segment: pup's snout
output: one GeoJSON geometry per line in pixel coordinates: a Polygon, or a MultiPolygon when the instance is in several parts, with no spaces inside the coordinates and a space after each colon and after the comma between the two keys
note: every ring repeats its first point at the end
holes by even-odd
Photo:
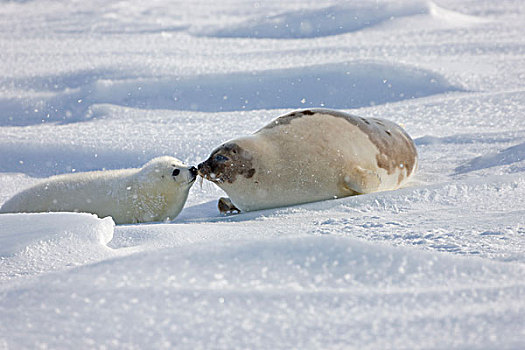
{"type": "Polygon", "coordinates": [[[196,167],[194,166],[192,166],[189,170],[191,174],[194,178],[198,175],[198,171],[196,167]]]}

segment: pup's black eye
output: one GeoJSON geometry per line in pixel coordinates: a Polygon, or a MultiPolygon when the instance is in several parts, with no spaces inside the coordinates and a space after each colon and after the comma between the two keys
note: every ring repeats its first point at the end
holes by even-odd
{"type": "Polygon", "coordinates": [[[224,162],[228,160],[229,160],[229,158],[225,156],[219,154],[214,156],[214,161],[219,162],[224,162]]]}
{"type": "Polygon", "coordinates": [[[180,174],[180,169],[174,169],[172,175],[172,176],[176,176],[180,174]]]}

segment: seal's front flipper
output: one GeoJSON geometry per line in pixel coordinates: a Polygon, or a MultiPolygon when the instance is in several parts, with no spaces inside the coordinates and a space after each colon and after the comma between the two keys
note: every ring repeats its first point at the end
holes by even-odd
{"type": "Polygon", "coordinates": [[[218,202],[218,208],[221,214],[229,214],[240,213],[240,209],[239,209],[234,205],[230,199],[225,197],[221,197],[218,202]]]}
{"type": "Polygon", "coordinates": [[[361,167],[356,165],[344,178],[344,183],[346,188],[351,191],[356,192],[353,194],[362,194],[374,192],[378,190],[380,186],[381,182],[379,175],[375,172],[361,167]]]}

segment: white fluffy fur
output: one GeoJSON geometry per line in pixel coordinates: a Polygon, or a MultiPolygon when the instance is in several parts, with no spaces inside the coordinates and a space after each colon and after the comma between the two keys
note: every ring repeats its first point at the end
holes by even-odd
{"type": "Polygon", "coordinates": [[[190,167],[173,157],[163,156],[151,160],[141,168],[77,173],[54,176],[46,179],[38,184],[19,193],[5,203],[0,210],[0,212],[50,212],[65,211],[84,212],[96,214],[100,217],[111,216],[117,224],[124,224],[155,221],[161,221],[175,218],[181,211],[187,198],[189,190],[195,179],[191,172],[190,167]],[[174,169],[179,169],[180,173],[176,176],[172,176],[174,169]]]}

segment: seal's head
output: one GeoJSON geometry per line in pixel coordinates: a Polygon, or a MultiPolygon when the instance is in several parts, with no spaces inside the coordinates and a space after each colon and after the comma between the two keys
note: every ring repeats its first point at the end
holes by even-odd
{"type": "Polygon", "coordinates": [[[175,158],[167,156],[155,158],[144,165],[138,174],[147,182],[161,182],[170,186],[173,184],[183,187],[188,187],[192,185],[196,179],[197,173],[197,169],[193,166],[189,166],[183,163],[179,160],[175,158]]]}
{"type": "Polygon", "coordinates": [[[140,169],[130,178],[129,183],[126,188],[126,196],[129,197],[133,210],[129,209],[132,216],[121,222],[140,222],[161,221],[173,219],[181,212],[185,203],[190,189],[197,177],[197,168],[183,163],[174,157],[162,156],[151,160],[140,169]]]}
{"type": "Polygon", "coordinates": [[[253,177],[256,171],[253,165],[252,155],[237,143],[230,142],[222,145],[212,152],[209,158],[205,161],[198,165],[198,172],[202,177],[219,185],[227,183],[233,183],[239,175],[249,179],[253,177]]]}

